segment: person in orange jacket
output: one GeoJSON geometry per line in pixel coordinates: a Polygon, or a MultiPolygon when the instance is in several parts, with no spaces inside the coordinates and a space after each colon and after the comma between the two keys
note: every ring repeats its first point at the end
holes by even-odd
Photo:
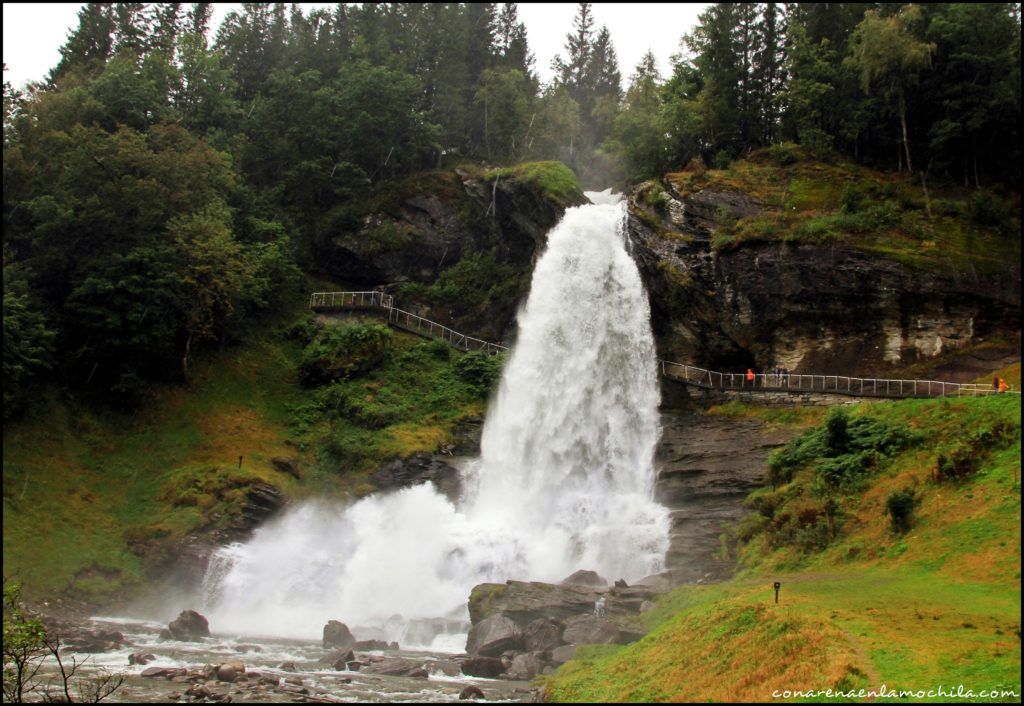
{"type": "Polygon", "coordinates": [[[755,375],[752,369],[748,368],[746,375],[746,380],[751,384],[749,385],[754,386],[755,382],[755,375]]]}
{"type": "Polygon", "coordinates": [[[998,392],[1001,393],[1005,392],[1007,390],[1008,386],[1005,380],[999,377],[998,384],[998,392]]]}

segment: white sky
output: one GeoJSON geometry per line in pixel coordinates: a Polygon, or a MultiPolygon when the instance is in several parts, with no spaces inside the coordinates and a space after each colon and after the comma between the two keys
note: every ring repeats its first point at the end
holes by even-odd
{"type": "MultiPolygon", "coordinates": [[[[618,57],[625,88],[636,64],[648,49],[652,50],[663,75],[670,72],[669,56],[679,52],[679,41],[695,24],[698,15],[708,3],[594,3],[595,30],[603,24],[608,26],[618,57]]],[[[76,26],[80,3],[3,3],[3,62],[8,66],[3,79],[20,88],[26,81],[43,79],[59,60],[59,48],[66,40],[69,30],[76,26]]],[[[519,3],[519,15],[527,29],[530,47],[536,58],[536,69],[544,82],[551,78],[550,64],[553,57],[564,50],[565,35],[570,31],[576,8],[576,3],[519,3]]],[[[226,14],[241,4],[216,2],[211,37],[226,14]]],[[[329,7],[335,3],[301,3],[306,12],[315,7],[329,7]]]]}

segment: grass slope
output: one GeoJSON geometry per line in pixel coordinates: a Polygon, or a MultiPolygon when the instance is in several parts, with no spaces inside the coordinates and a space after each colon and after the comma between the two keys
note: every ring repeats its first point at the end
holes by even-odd
{"type": "Polygon", "coordinates": [[[865,475],[830,496],[838,503],[838,530],[823,548],[784,528],[808,530],[822,515],[811,510],[822,501],[819,469],[828,459],[810,460],[794,472],[791,482],[759,493],[784,497],[770,522],[745,523],[747,542],[740,548],[743,571],[733,580],[713,586],[686,586],[664,598],[647,617],[653,631],[638,643],[623,647],[584,648],[548,682],[548,697],[557,701],[767,701],[778,691],[876,688],[925,690],[910,700],[944,700],[927,696],[928,689],[1010,689],[1020,693],[1020,398],[1008,396],[988,399],[909,401],[860,406],[856,414],[882,425],[907,427],[915,436],[910,446],[878,461],[865,475]],[[959,446],[977,443],[979,429],[1010,429],[1000,438],[977,450],[978,469],[962,482],[935,482],[934,475],[940,455],[948,456],[959,446]],[[894,532],[885,505],[891,492],[914,487],[919,499],[909,533],[894,532]],[[782,582],[780,604],[774,604],[773,581],[782,582]]]}
{"type": "Polygon", "coordinates": [[[487,389],[461,362],[463,355],[410,335],[397,334],[383,362],[365,376],[310,390],[298,382],[303,343],[269,328],[248,343],[197,360],[189,386],[156,389],[146,407],[131,416],[89,407],[55,394],[33,406],[27,417],[5,425],[3,444],[3,571],[23,584],[26,598],[37,600],[63,595],[94,601],[128,597],[150,579],[150,567],[175,546],[174,540],[201,528],[225,526],[244,503],[246,486],[258,480],[275,486],[287,497],[360,495],[373,489],[365,480],[387,458],[437,450],[451,439],[456,422],[481,413],[487,389]],[[299,458],[303,475],[301,481],[274,469],[269,460],[276,455],[299,458]]]}

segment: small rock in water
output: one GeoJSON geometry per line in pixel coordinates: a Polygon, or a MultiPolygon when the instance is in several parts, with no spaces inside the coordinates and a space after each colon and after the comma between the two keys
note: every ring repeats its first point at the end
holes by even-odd
{"type": "Polygon", "coordinates": [[[236,652],[245,653],[252,652],[256,653],[260,653],[263,651],[261,646],[254,644],[239,644],[234,647],[236,652]]]}
{"type": "Polygon", "coordinates": [[[408,671],[405,676],[416,678],[428,678],[429,674],[426,669],[420,667],[414,668],[408,671]]]}
{"type": "Polygon", "coordinates": [[[625,580],[620,578],[620,579],[616,580],[614,583],[615,588],[629,588],[628,584],[625,580]]]}
{"type": "Polygon", "coordinates": [[[296,667],[295,663],[290,661],[286,661],[278,665],[278,669],[288,672],[296,672],[296,667]]]}
{"type": "Polygon", "coordinates": [[[459,698],[460,700],[475,699],[484,699],[485,696],[481,689],[474,685],[468,685],[460,691],[459,698]]]}
{"type": "Polygon", "coordinates": [[[128,665],[145,665],[156,659],[155,655],[147,653],[131,653],[128,658],[128,665]]]}
{"type": "Polygon", "coordinates": [[[227,664],[222,664],[217,668],[216,675],[217,680],[219,681],[231,683],[235,681],[237,677],[237,673],[233,665],[227,664]]]}
{"type": "Polygon", "coordinates": [[[328,648],[333,647],[345,649],[350,649],[355,646],[356,640],[347,626],[339,621],[330,619],[323,629],[323,638],[322,642],[323,646],[328,648]]]}

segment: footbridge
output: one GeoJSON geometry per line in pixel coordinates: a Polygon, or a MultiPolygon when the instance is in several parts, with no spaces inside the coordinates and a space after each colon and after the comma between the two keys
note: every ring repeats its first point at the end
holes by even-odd
{"type": "MultiPolygon", "coordinates": [[[[759,373],[755,374],[719,372],[681,363],[659,360],[659,372],[661,376],[707,394],[766,396],[803,396],[816,395],[892,399],[948,397],[975,397],[999,394],[990,385],[914,379],[863,378],[839,375],[759,373]]],[[[393,296],[377,291],[357,292],[316,292],[311,295],[309,307],[316,312],[347,311],[365,311],[383,316],[392,327],[430,339],[443,341],[461,351],[478,351],[491,355],[507,352],[506,346],[475,338],[396,307],[393,296]]],[[[1016,390],[1007,390],[1004,394],[1021,394],[1016,390]]]]}

